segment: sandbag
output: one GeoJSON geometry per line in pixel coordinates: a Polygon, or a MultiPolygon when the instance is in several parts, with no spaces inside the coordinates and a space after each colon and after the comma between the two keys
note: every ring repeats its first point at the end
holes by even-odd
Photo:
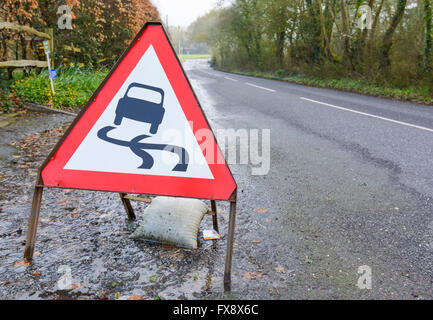
{"type": "Polygon", "coordinates": [[[151,204],[145,209],[142,215],[142,221],[140,225],[134,232],[131,237],[135,239],[143,239],[170,244],[187,248],[197,248],[197,242],[198,230],[201,222],[208,209],[204,202],[196,199],[177,198],[160,196],[153,199],[151,204]]]}

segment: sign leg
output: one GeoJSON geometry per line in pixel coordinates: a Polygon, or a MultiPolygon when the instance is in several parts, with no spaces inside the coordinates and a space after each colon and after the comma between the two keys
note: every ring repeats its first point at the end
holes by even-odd
{"type": "Polygon", "coordinates": [[[43,187],[36,186],[35,189],[33,199],[31,212],[29,220],[28,227],[26,242],[24,257],[25,259],[30,260],[33,258],[33,255],[36,238],[37,228],[39,217],[40,209],[42,198],[43,187]]]}
{"type": "Polygon", "coordinates": [[[129,199],[125,198],[126,194],[127,193],[120,193],[121,200],[123,204],[129,219],[130,220],[135,220],[136,218],[135,214],[130,201],[129,199]]]}
{"type": "Polygon", "coordinates": [[[230,213],[228,230],[227,241],[227,248],[225,265],[224,280],[224,291],[231,291],[231,276],[232,258],[233,252],[234,234],[235,230],[236,208],[236,201],[230,201],[230,213]]]}
{"type": "Polygon", "coordinates": [[[219,233],[218,225],[217,210],[216,202],[215,200],[211,200],[211,209],[214,213],[214,215],[212,215],[213,223],[213,229],[219,233]]]}

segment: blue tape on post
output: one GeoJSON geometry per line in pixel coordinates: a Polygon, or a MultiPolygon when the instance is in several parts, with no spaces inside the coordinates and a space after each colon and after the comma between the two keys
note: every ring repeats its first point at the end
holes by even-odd
{"type": "Polygon", "coordinates": [[[57,79],[56,69],[51,69],[50,72],[50,78],[53,79],[57,79]]]}

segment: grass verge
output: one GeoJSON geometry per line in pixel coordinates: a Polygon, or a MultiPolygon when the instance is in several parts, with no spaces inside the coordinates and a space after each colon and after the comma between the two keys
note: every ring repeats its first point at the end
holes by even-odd
{"type": "Polygon", "coordinates": [[[32,74],[28,77],[19,76],[12,84],[10,88],[11,92],[24,101],[29,101],[49,106],[60,109],[72,109],[83,106],[88,100],[108,73],[107,69],[97,70],[80,67],[69,67],[67,68],[59,68],[57,71],[58,77],[54,80],[55,94],[52,94],[48,75],[48,72],[45,70],[38,74],[32,74]]]}
{"type": "Polygon", "coordinates": [[[200,54],[186,55],[182,54],[184,55],[178,55],[180,61],[183,62],[188,59],[211,59],[211,55],[209,54],[200,54]]]}
{"type": "Polygon", "coordinates": [[[408,101],[425,104],[433,105],[433,94],[428,86],[412,86],[405,88],[394,88],[372,84],[361,80],[349,79],[350,78],[337,79],[315,78],[296,75],[288,76],[282,76],[275,74],[259,72],[248,72],[218,69],[221,71],[244,75],[277,80],[317,87],[329,88],[375,96],[380,97],[389,98],[401,101],[408,101]]]}

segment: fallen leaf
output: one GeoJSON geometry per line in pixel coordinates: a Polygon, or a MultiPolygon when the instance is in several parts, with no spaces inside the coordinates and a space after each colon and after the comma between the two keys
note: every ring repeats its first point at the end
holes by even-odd
{"type": "Polygon", "coordinates": [[[258,243],[262,242],[260,241],[262,240],[253,240],[252,242],[257,244],[258,243]]]}
{"type": "Polygon", "coordinates": [[[245,272],[247,273],[243,273],[242,276],[249,279],[253,280],[259,278],[263,277],[261,276],[263,275],[259,272],[245,272]]]}
{"type": "Polygon", "coordinates": [[[34,271],[36,272],[32,272],[32,275],[36,277],[38,277],[42,275],[42,272],[38,272],[34,271]]]}
{"type": "Polygon", "coordinates": [[[72,290],[80,288],[84,287],[83,286],[82,284],[71,284],[71,288],[72,290]]]}
{"type": "Polygon", "coordinates": [[[162,247],[166,249],[172,249],[177,248],[175,246],[168,244],[162,244],[162,247]]]}
{"type": "Polygon", "coordinates": [[[268,223],[272,222],[271,221],[271,218],[266,218],[265,222],[266,221],[268,223]]]}
{"type": "Polygon", "coordinates": [[[137,295],[133,295],[128,298],[128,300],[144,300],[142,295],[135,294],[137,295]]]}
{"type": "Polygon", "coordinates": [[[72,217],[76,217],[78,215],[78,211],[75,211],[71,213],[72,217]]]}
{"type": "Polygon", "coordinates": [[[275,266],[275,271],[281,273],[285,273],[285,268],[281,266],[277,266],[276,268],[275,266]]]}
{"type": "Polygon", "coordinates": [[[40,252],[36,252],[35,251],[34,256],[39,257],[41,256],[41,253],[40,252]]]}
{"type": "Polygon", "coordinates": [[[261,213],[265,213],[269,211],[265,208],[256,208],[252,210],[255,212],[261,213]]]}
{"type": "Polygon", "coordinates": [[[31,264],[26,260],[21,260],[19,261],[15,261],[13,265],[13,266],[17,268],[22,267],[27,267],[31,264]]]}
{"type": "Polygon", "coordinates": [[[268,292],[272,295],[280,295],[280,291],[276,288],[273,288],[268,292]]]}

